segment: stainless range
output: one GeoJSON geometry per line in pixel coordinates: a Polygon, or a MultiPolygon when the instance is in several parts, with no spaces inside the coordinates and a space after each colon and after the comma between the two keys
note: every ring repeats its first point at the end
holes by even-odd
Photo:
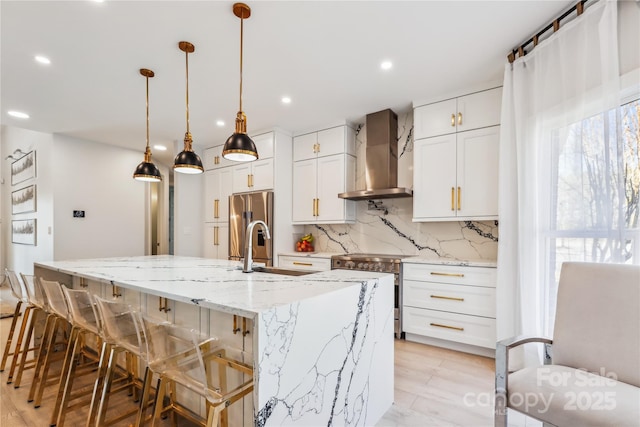
{"type": "Polygon", "coordinates": [[[371,254],[357,253],[352,254],[336,255],[331,256],[331,269],[342,269],[386,272],[394,274],[395,292],[395,325],[394,329],[396,338],[403,338],[402,329],[402,266],[401,259],[408,257],[404,255],[371,254]]]}

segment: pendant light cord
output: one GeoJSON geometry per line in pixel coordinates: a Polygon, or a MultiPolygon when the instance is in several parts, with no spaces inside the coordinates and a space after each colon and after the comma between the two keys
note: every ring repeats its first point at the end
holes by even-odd
{"type": "Polygon", "coordinates": [[[189,79],[188,58],[188,48],[185,52],[186,64],[186,125],[187,129],[186,130],[188,134],[189,132],[189,79]]]}
{"type": "Polygon", "coordinates": [[[145,75],[146,79],[146,145],[148,151],[149,149],[149,77],[145,75]]]}
{"type": "Polygon", "coordinates": [[[243,78],[243,31],[244,13],[242,13],[241,22],[240,50],[240,71],[239,104],[239,111],[241,112],[243,111],[242,106],[242,100],[243,78]]]}

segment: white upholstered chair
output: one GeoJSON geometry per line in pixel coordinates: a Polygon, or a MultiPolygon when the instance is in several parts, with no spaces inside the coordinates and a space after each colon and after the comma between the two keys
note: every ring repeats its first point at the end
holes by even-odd
{"type": "Polygon", "coordinates": [[[496,352],[496,381],[495,426],[507,426],[507,407],[551,425],[560,426],[640,426],[640,266],[613,264],[579,263],[563,263],[558,291],[554,333],[553,340],[541,338],[519,337],[498,342],[496,352]],[[528,342],[542,342],[545,346],[545,365],[525,368],[512,373],[508,372],[509,349],[528,342]]]}

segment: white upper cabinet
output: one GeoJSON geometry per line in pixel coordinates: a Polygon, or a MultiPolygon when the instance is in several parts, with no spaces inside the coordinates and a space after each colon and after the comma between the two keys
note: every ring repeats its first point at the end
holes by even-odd
{"type": "Polygon", "coordinates": [[[498,159],[499,125],[476,130],[418,140],[414,144],[414,210],[413,217],[414,221],[422,221],[488,219],[496,219],[498,212],[498,159]]]}
{"type": "Polygon", "coordinates": [[[202,160],[204,169],[207,170],[216,169],[232,165],[234,162],[223,158],[221,154],[224,144],[205,149],[204,151],[202,160]]]}
{"type": "Polygon", "coordinates": [[[414,139],[420,139],[498,125],[500,123],[502,88],[500,87],[417,107],[414,110],[414,139]]]}
{"type": "Polygon", "coordinates": [[[233,171],[233,181],[232,192],[236,193],[256,191],[270,190],[274,188],[274,164],[273,160],[274,146],[274,136],[273,132],[252,136],[260,159],[252,162],[238,163],[234,162],[233,171]]]}
{"type": "Polygon", "coordinates": [[[413,221],[474,220],[498,219],[498,161],[501,88],[496,88],[460,97],[414,108],[414,171],[413,221]]]}
{"type": "Polygon", "coordinates": [[[298,136],[294,138],[293,149],[293,180],[292,203],[292,219],[294,224],[315,224],[346,223],[355,221],[355,202],[338,198],[338,193],[354,190],[355,184],[355,131],[349,127],[343,125],[298,136]]]}
{"type": "Polygon", "coordinates": [[[352,128],[344,125],[327,129],[294,137],[293,161],[297,161],[337,154],[346,154],[355,155],[355,132],[352,128]]]}

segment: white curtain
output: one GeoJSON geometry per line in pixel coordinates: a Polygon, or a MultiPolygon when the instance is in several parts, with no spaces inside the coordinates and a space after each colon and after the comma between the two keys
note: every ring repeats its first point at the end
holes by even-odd
{"type": "MultiPolygon", "coordinates": [[[[519,334],[549,336],[552,331],[559,266],[564,261],[624,262],[630,247],[625,231],[624,195],[623,158],[615,131],[620,114],[616,109],[620,104],[616,1],[601,0],[589,6],[581,16],[567,23],[557,32],[543,41],[528,54],[507,65],[504,76],[500,150],[499,193],[500,240],[498,254],[498,340],[519,334]]],[[[528,348],[516,365],[538,363],[540,359],[539,349],[528,348]]]]}

